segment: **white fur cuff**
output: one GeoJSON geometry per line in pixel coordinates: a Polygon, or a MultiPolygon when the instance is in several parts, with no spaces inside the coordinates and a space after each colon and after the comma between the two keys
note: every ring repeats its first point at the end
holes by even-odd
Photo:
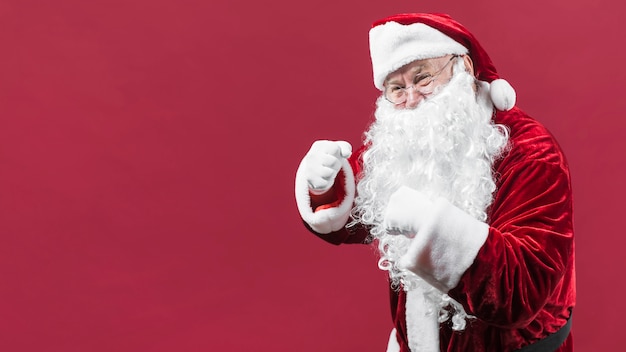
{"type": "Polygon", "coordinates": [[[393,328],[390,334],[388,344],[386,351],[387,352],[398,352],[400,351],[400,347],[398,341],[397,342],[396,330],[397,329],[393,328]]]}
{"type": "Polygon", "coordinates": [[[345,195],[337,207],[328,208],[316,211],[312,210],[308,184],[302,171],[303,168],[301,163],[296,173],[295,186],[295,196],[298,210],[303,220],[316,232],[322,234],[327,234],[340,229],[345,226],[349,218],[355,196],[355,183],[353,170],[347,160],[342,159],[342,169],[344,177],[343,181],[344,183],[345,195]]]}
{"type": "Polygon", "coordinates": [[[458,285],[461,277],[472,264],[482,246],[486,240],[489,232],[489,225],[474,218],[451,204],[441,197],[435,201],[433,217],[427,220],[414,238],[406,255],[401,258],[400,265],[418,275],[435,287],[445,293],[458,285]]]}

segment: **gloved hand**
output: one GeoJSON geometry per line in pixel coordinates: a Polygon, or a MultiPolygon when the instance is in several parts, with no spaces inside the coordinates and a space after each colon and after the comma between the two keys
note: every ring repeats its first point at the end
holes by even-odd
{"type": "Polygon", "coordinates": [[[389,202],[384,217],[384,224],[390,234],[400,235],[404,235],[408,237],[414,237],[427,219],[432,216],[434,203],[422,193],[416,190],[406,186],[402,186],[390,196],[389,202]]]}
{"type": "Polygon", "coordinates": [[[310,149],[303,159],[303,174],[309,187],[310,192],[317,195],[325,193],[332,187],[336,176],[341,167],[341,160],[347,158],[352,154],[352,147],[347,141],[340,141],[318,140],[313,143],[310,149]]]}
{"type": "Polygon", "coordinates": [[[388,206],[385,212],[384,224],[389,230],[391,234],[401,234],[412,238],[406,253],[396,262],[397,268],[411,271],[444,293],[456,286],[463,274],[472,264],[489,233],[489,225],[473,217],[450,203],[445,199],[440,197],[432,200],[419,191],[403,186],[391,195],[388,206]]]}

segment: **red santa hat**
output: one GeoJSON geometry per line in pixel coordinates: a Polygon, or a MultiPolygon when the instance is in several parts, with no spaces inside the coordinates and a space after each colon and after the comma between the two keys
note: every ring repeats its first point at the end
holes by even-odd
{"type": "Polygon", "coordinates": [[[383,83],[389,74],[412,61],[439,57],[451,54],[468,54],[473,61],[475,74],[478,80],[489,83],[491,100],[496,108],[503,111],[511,109],[515,104],[516,95],[514,90],[507,81],[500,79],[489,57],[473,35],[464,27],[446,14],[398,14],[374,22],[369,33],[370,49],[373,71],[374,85],[380,90],[384,90],[383,83]]]}

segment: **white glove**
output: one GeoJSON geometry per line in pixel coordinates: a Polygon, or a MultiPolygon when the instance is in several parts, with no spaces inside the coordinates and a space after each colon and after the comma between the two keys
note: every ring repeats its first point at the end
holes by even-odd
{"type": "Polygon", "coordinates": [[[422,193],[406,186],[402,186],[390,196],[389,202],[384,214],[384,224],[390,234],[399,235],[404,235],[408,237],[414,237],[427,219],[432,216],[433,208],[433,202],[422,193]]]}
{"type": "Polygon", "coordinates": [[[348,158],[352,152],[352,147],[347,141],[340,141],[318,140],[313,143],[310,149],[303,159],[303,174],[309,187],[310,192],[314,194],[322,194],[328,191],[334,183],[335,178],[341,167],[342,159],[348,158]]]}
{"type": "Polygon", "coordinates": [[[462,275],[472,264],[489,233],[489,225],[476,219],[462,210],[456,207],[443,198],[430,200],[427,196],[416,190],[403,186],[391,195],[384,220],[390,234],[402,234],[412,239],[406,252],[396,263],[398,268],[411,271],[435,287],[443,292],[447,292],[458,284],[462,275]]]}

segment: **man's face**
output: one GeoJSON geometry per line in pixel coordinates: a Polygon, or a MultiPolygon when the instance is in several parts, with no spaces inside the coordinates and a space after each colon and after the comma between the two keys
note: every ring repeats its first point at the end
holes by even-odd
{"type": "Polygon", "coordinates": [[[459,56],[447,55],[437,58],[420,60],[414,61],[389,74],[384,83],[385,89],[383,93],[387,100],[395,104],[396,109],[412,109],[418,106],[419,103],[435,92],[437,88],[448,83],[452,75],[453,62],[459,56]]]}
{"type": "MultiPolygon", "coordinates": [[[[507,135],[502,126],[493,125],[493,107],[486,84],[477,83],[472,72],[456,58],[451,79],[439,83],[439,88],[427,99],[423,99],[415,108],[399,108],[382,96],[378,98],[375,115],[376,119],[365,133],[367,149],[362,155],[363,168],[358,181],[353,215],[357,221],[369,227],[372,237],[380,240],[381,259],[392,264],[380,266],[389,272],[394,283],[412,281],[411,276],[393,266],[406,251],[410,242],[409,238],[388,233],[384,218],[390,196],[402,186],[407,186],[421,192],[431,199],[443,198],[480,221],[487,219],[487,209],[492,200],[492,192],[495,188],[495,180],[491,171],[492,162],[499,156],[507,142],[507,135]]],[[[423,68],[422,72],[438,69],[432,66],[423,68]]],[[[407,66],[418,66],[421,61],[407,66]]]]}

